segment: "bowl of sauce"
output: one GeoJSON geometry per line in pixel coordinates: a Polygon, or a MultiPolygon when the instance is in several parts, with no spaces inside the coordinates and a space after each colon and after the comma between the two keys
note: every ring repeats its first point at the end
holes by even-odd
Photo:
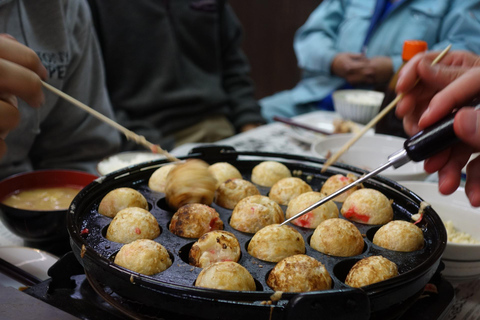
{"type": "Polygon", "coordinates": [[[0,218],[7,229],[25,240],[26,244],[39,247],[38,243],[45,243],[65,239],[68,243],[68,234],[66,226],[66,213],[74,197],[86,186],[98,177],[85,172],[70,170],[38,170],[35,171],[17,174],[0,181],[0,218]]]}

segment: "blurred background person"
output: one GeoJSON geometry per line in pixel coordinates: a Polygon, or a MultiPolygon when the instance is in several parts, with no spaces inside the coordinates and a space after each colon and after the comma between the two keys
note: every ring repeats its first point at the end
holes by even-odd
{"type": "MultiPolygon", "coordinates": [[[[92,24],[88,4],[81,0],[68,0],[32,1],[15,0],[0,2],[0,33],[6,33],[35,52],[46,71],[35,61],[33,69],[51,85],[87,104],[106,116],[114,117],[105,87],[102,60],[92,24]]],[[[120,137],[118,132],[70,103],[50,92],[45,92],[44,101],[39,97],[40,79],[34,76],[29,80],[25,80],[25,86],[22,90],[30,91],[31,97],[13,89],[20,83],[11,82],[7,91],[2,90],[3,101],[7,98],[11,105],[15,105],[8,94],[18,95],[27,101],[18,100],[18,108],[20,119],[17,126],[8,133],[4,139],[8,150],[0,161],[0,177],[3,178],[16,173],[40,169],[75,169],[96,173],[96,164],[100,159],[117,151],[120,143],[120,137]],[[27,102],[36,106],[43,104],[37,108],[32,108],[27,102]]],[[[5,60],[13,61],[8,65],[12,68],[23,65],[14,56],[6,57],[8,47],[12,48],[13,44],[2,39],[2,65],[5,66],[5,60]]],[[[2,72],[3,89],[8,78],[2,72]]]]}
{"type": "Polygon", "coordinates": [[[324,0],[313,12],[305,23],[297,32],[294,39],[294,47],[299,67],[302,71],[302,78],[293,89],[280,92],[260,100],[264,117],[270,122],[275,115],[289,117],[317,110],[333,110],[331,95],[334,90],[351,88],[385,90],[387,83],[402,63],[401,55],[404,41],[414,39],[426,41],[430,50],[444,49],[448,44],[452,44],[454,49],[460,49],[480,53],[480,2],[475,0],[324,0]]]}
{"type": "MultiPolygon", "coordinates": [[[[226,1],[207,0],[197,1],[186,0],[164,1],[140,0],[89,0],[102,49],[106,70],[108,91],[119,123],[133,131],[144,136],[151,142],[168,149],[190,142],[213,142],[266,123],[260,113],[260,107],[254,97],[254,88],[249,73],[249,65],[240,47],[242,32],[239,22],[226,1]]],[[[132,143],[124,140],[123,149],[128,150],[138,148],[132,143]]]]}

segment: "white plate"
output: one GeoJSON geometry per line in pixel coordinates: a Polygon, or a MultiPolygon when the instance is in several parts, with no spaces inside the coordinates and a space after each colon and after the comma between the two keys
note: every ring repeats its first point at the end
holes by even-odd
{"type": "MultiPolygon", "coordinates": [[[[387,162],[390,155],[395,152],[403,148],[403,144],[406,139],[387,135],[375,134],[370,136],[366,135],[362,137],[345,152],[342,155],[338,160],[339,163],[343,163],[361,168],[370,171],[377,168],[387,162]]],[[[397,169],[389,168],[379,174],[396,181],[415,180],[424,180],[428,175],[423,168],[423,162],[410,162],[397,169]]],[[[352,138],[353,134],[340,134],[338,135],[332,135],[319,140],[312,144],[311,148],[312,154],[322,157],[335,154],[340,148],[352,138]]]]}
{"type": "MultiPolygon", "coordinates": [[[[47,252],[41,250],[25,247],[7,246],[5,247],[0,247],[0,258],[29,273],[43,281],[50,278],[47,273],[48,270],[59,258],[47,252]]],[[[10,286],[10,285],[2,282],[3,285],[10,286]]]]}
{"type": "MultiPolygon", "coordinates": [[[[291,119],[299,123],[311,126],[327,132],[332,132],[332,134],[334,130],[333,121],[336,119],[341,119],[341,117],[338,113],[329,111],[316,111],[313,112],[297,116],[291,119]]],[[[296,139],[305,143],[310,144],[314,143],[317,140],[325,137],[325,135],[308,130],[293,126],[291,126],[291,135],[296,139]]],[[[370,129],[365,135],[372,135],[374,131],[370,129]]],[[[361,130],[364,126],[360,124],[357,124],[359,130],[361,130]]]]}
{"type": "Polygon", "coordinates": [[[124,152],[113,155],[104,159],[97,164],[97,172],[101,175],[105,175],[117,170],[119,170],[129,166],[141,163],[165,158],[165,156],[147,151],[131,151],[129,152],[124,152]]]}

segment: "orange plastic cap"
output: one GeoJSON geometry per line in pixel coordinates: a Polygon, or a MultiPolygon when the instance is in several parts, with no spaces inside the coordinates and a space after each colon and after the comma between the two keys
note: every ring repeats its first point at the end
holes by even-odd
{"type": "Polygon", "coordinates": [[[418,53],[428,50],[428,46],[427,42],[420,40],[405,40],[404,43],[402,55],[402,59],[405,61],[409,60],[418,53]]]}

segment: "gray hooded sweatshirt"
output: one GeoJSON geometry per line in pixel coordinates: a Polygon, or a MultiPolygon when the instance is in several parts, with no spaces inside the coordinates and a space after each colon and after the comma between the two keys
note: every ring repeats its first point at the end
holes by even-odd
{"type": "MultiPolygon", "coordinates": [[[[0,0],[0,33],[8,33],[35,51],[48,71],[48,83],[88,105],[112,119],[113,115],[104,82],[104,73],[99,48],[94,34],[88,5],[82,0],[0,0]]],[[[45,91],[45,104],[39,108],[32,108],[23,101],[19,100],[21,119],[19,126],[8,134],[6,141],[8,149],[6,154],[0,161],[0,179],[12,174],[37,169],[58,168],[77,169],[95,173],[95,164],[104,157],[117,151],[120,143],[120,134],[85,111],[58,97],[50,92],[45,91]]]]}

